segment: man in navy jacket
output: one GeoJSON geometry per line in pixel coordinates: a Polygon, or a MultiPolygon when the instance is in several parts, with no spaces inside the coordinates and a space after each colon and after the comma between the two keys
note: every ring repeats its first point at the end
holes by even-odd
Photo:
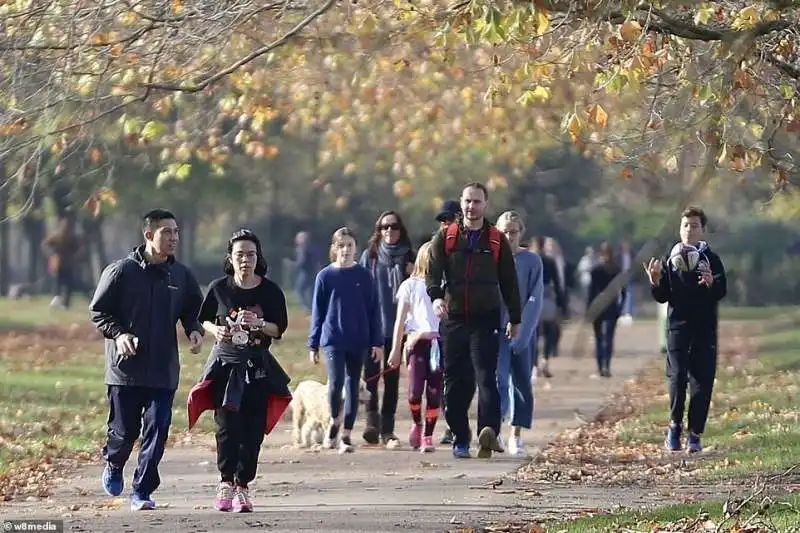
{"type": "Polygon", "coordinates": [[[163,455],[171,420],[172,406],[179,379],[179,364],[176,323],[180,319],[194,354],[199,352],[203,342],[203,330],[197,319],[203,296],[197,281],[187,267],[175,260],[174,255],[180,237],[174,214],[157,208],[144,215],[142,229],[146,243],[131,251],[128,256],[109,265],[102,274],[90,305],[90,319],[105,338],[105,380],[110,409],[106,444],[101,451],[107,463],[102,475],[102,485],[107,494],[116,496],[122,493],[124,486],[123,469],[141,432],[142,441],[131,494],[131,508],[135,510],[155,508],[151,495],[160,484],[158,465],[163,455]]]}

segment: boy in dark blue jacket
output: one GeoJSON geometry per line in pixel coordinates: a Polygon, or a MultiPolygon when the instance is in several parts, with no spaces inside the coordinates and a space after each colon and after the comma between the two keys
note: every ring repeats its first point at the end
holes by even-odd
{"type": "Polygon", "coordinates": [[[673,451],[681,450],[681,437],[687,382],[690,386],[687,449],[688,453],[702,451],[700,437],[706,425],[716,371],[717,354],[718,302],[726,296],[727,282],[723,263],[702,238],[707,224],[706,214],[700,208],[690,207],[682,212],[680,227],[681,246],[675,245],[669,253],[661,259],[652,258],[645,268],[650,281],[653,298],[660,303],[668,303],[667,354],[666,372],[669,379],[670,413],[670,424],[665,443],[666,448],[673,451]]]}

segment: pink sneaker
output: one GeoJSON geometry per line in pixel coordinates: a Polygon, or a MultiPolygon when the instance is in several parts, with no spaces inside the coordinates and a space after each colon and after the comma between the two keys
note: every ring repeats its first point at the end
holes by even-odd
{"type": "Polygon", "coordinates": [[[421,449],[422,453],[429,453],[435,451],[435,447],[433,443],[433,439],[432,436],[425,436],[422,440],[422,447],[421,449]]]}
{"type": "Polygon", "coordinates": [[[409,443],[412,448],[416,450],[420,448],[421,439],[422,435],[422,426],[420,425],[414,424],[411,429],[409,435],[409,443]]]}
{"type": "Polygon", "coordinates": [[[248,488],[237,486],[234,491],[233,506],[233,512],[238,513],[253,512],[253,505],[249,497],[248,488]]]}
{"type": "Polygon", "coordinates": [[[233,504],[233,488],[232,484],[226,482],[222,482],[219,484],[214,503],[215,510],[227,512],[232,510],[233,504]]]}

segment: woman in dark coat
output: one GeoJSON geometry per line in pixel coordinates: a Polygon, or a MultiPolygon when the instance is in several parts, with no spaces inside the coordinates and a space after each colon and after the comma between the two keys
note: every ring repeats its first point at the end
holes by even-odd
{"type": "MultiPolygon", "coordinates": [[[[604,377],[610,377],[610,362],[613,352],[613,344],[617,321],[620,315],[624,298],[624,288],[619,293],[615,294],[598,313],[593,322],[596,345],[596,357],[600,375],[604,377]]],[[[588,294],[587,308],[591,306],[594,300],[608,287],[611,281],[622,271],[614,258],[614,252],[610,245],[604,243],[600,245],[599,256],[599,263],[590,270],[591,278],[588,294]]]]}

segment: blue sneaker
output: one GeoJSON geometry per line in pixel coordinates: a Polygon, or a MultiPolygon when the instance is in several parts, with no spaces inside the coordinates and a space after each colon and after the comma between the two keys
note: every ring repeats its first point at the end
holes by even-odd
{"type": "Polygon", "coordinates": [[[703,449],[701,442],[700,436],[690,431],[688,436],[687,443],[687,453],[697,453],[702,451],[703,449]]]}
{"type": "Polygon", "coordinates": [[[133,492],[130,499],[131,501],[131,511],[152,510],[156,508],[155,502],[147,495],[140,494],[133,492]]]}
{"type": "Polygon", "coordinates": [[[672,451],[681,451],[681,426],[677,424],[671,424],[667,433],[665,441],[665,446],[667,450],[672,451]]]}
{"type": "Polygon", "coordinates": [[[104,491],[110,496],[119,496],[122,492],[124,488],[124,484],[123,469],[120,467],[115,467],[108,463],[107,463],[101,475],[101,480],[104,491]]]}
{"type": "Polygon", "coordinates": [[[468,444],[453,444],[453,457],[462,459],[471,458],[468,444]]]}

